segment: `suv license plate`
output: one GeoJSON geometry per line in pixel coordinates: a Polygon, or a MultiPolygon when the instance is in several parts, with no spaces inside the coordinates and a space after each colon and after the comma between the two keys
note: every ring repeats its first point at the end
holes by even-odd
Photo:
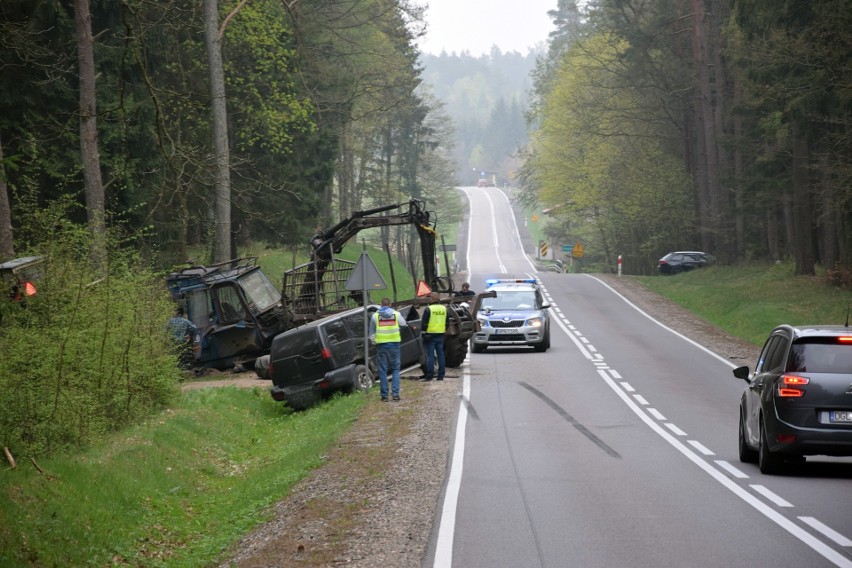
{"type": "Polygon", "coordinates": [[[518,329],[516,328],[498,328],[494,330],[497,335],[505,335],[514,334],[518,333],[518,329]]]}
{"type": "Polygon", "coordinates": [[[830,411],[829,416],[829,421],[832,423],[852,423],[852,411],[843,410],[845,411],[830,411]]]}

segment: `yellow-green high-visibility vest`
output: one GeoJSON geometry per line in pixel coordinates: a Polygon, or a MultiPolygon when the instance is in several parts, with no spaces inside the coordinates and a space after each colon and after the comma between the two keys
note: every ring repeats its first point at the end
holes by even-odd
{"type": "Polygon", "coordinates": [[[376,334],[376,344],[384,343],[401,342],[400,326],[397,319],[399,316],[395,311],[392,318],[382,318],[377,311],[373,316],[375,324],[376,334]]]}
{"type": "Polygon", "coordinates": [[[430,314],[429,321],[427,326],[426,333],[435,334],[445,333],[446,329],[447,307],[439,303],[429,305],[430,314]]]}

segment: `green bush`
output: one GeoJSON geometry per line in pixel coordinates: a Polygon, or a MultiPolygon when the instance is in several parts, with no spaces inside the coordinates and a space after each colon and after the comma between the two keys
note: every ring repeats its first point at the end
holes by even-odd
{"type": "Polygon", "coordinates": [[[179,375],[175,354],[163,329],[172,309],[163,282],[132,255],[127,255],[117,248],[110,253],[105,274],[99,277],[90,270],[86,254],[88,241],[85,230],[62,223],[52,217],[43,220],[49,237],[31,253],[47,256],[43,278],[38,283],[38,294],[22,305],[6,306],[0,332],[0,443],[19,456],[41,456],[84,445],[143,417],[174,399],[179,375]]]}

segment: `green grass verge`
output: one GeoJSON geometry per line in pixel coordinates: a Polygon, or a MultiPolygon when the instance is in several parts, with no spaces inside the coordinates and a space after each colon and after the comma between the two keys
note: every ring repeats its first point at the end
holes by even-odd
{"type": "Polygon", "coordinates": [[[772,328],[780,324],[843,324],[852,298],[852,291],[829,287],[822,276],[794,276],[794,266],[790,263],[760,264],[738,267],[714,266],[670,277],[658,276],[633,277],[650,289],[670,299],[731,334],[761,346],[772,328]]]}
{"type": "Polygon", "coordinates": [[[30,461],[4,471],[0,477],[0,566],[103,566],[115,564],[152,567],[194,567],[208,565],[243,534],[272,515],[270,507],[284,496],[292,486],[320,464],[330,444],[349,426],[366,400],[365,395],[339,396],[308,411],[294,414],[271,399],[266,389],[224,388],[185,391],[179,405],[77,456],[60,456],[37,463],[43,474],[30,461]]]}

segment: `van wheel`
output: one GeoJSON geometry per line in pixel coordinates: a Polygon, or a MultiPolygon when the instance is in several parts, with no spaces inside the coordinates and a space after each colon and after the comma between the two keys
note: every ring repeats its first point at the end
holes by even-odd
{"type": "Polygon", "coordinates": [[[780,455],[769,450],[766,428],[761,418],[760,425],[760,435],[758,453],[758,460],[759,470],[764,474],[771,475],[780,473],[783,467],[783,457],[780,455]]]}
{"type": "Polygon", "coordinates": [[[758,452],[749,447],[747,441],[747,436],[744,416],[741,408],[740,413],[738,440],[738,446],[739,460],[743,463],[758,463],[758,452]]]}
{"type": "Polygon", "coordinates": [[[545,352],[549,349],[550,345],[550,334],[548,329],[545,333],[543,340],[538,344],[534,345],[534,350],[538,352],[545,352]]]}
{"type": "Polygon", "coordinates": [[[353,380],[353,391],[367,391],[372,387],[374,380],[373,375],[367,367],[363,365],[356,365],[353,380]]]}
{"type": "Polygon", "coordinates": [[[445,366],[452,368],[456,368],[462,365],[467,355],[468,349],[468,341],[460,341],[455,338],[445,341],[445,366]]]}

